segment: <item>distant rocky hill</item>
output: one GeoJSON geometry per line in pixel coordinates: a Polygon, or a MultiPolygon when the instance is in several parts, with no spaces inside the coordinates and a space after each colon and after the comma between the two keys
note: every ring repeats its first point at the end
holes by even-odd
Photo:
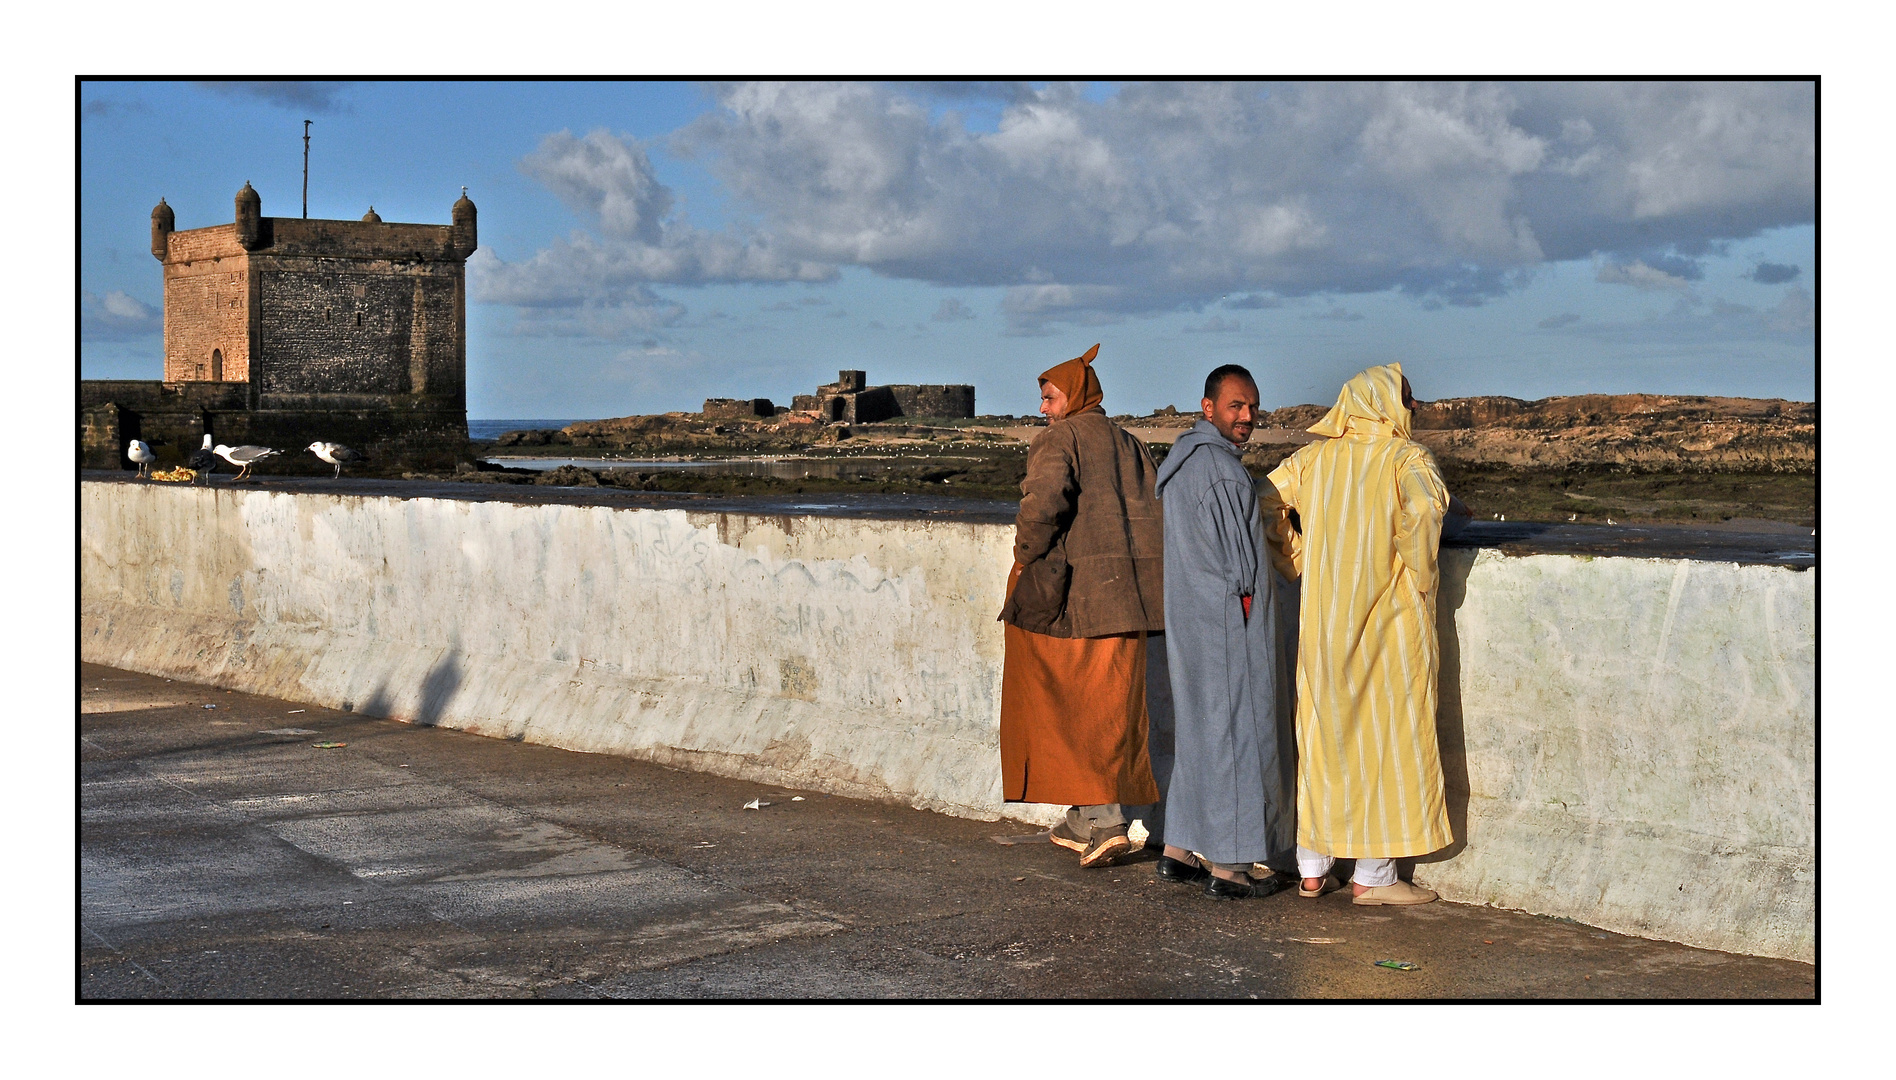
{"type": "MultiPolygon", "coordinates": [[[[1609,466],[1637,472],[1815,473],[1817,405],[1776,399],[1629,394],[1551,397],[1533,401],[1497,396],[1434,400],[1419,405],[1413,435],[1447,463],[1539,469],[1609,466]]],[[[565,447],[680,454],[781,453],[846,439],[852,442],[964,442],[970,439],[1005,439],[999,434],[978,434],[980,427],[922,427],[878,423],[839,428],[798,413],[756,420],[712,420],[692,412],[574,423],[562,430],[508,432],[495,441],[498,448],[565,447]]],[[[1328,411],[1327,405],[1307,404],[1274,409],[1260,419],[1260,435],[1245,458],[1251,464],[1272,464],[1305,439],[1300,434],[1328,411]]],[[[1189,427],[1197,414],[1171,409],[1143,417],[1116,417],[1121,423],[1153,433],[1189,427]]],[[[992,417],[992,433],[1026,421],[992,417]]]]}
{"type": "MultiPolygon", "coordinates": [[[[1562,396],[1531,401],[1499,396],[1447,399],[1419,404],[1412,435],[1441,457],[1473,463],[1555,468],[1579,465],[1617,465],[1640,471],[1807,472],[1816,469],[1816,404],[1774,399],[1629,394],[1562,396]]],[[[1329,406],[1300,404],[1271,411],[1265,421],[1269,426],[1301,431],[1320,420],[1329,406]]]]}
{"type": "Polygon", "coordinates": [[[1640,470],[1687,470],[1729,472],[1814,472],[1817,462],[1816,404],[1769,399],[1631,394],[1554,397],[1531,402],[1499,397],[1455,399],[1425,404],[1418,411],[1415,438],[1442,455],[1473,462],[1545,467],[1584,464],[1613,464],[1640,470]]]}

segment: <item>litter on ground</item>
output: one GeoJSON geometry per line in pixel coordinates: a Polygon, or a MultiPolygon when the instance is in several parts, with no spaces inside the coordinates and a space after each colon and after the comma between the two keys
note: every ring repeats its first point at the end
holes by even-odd
{"type": "Polygon", "coordinates": [[[311,745],[315,748],[324,749],[341,748],[348,746],[347,742],[320,742],[311,745]]]}
{"type": "Polygon", "coordinates": [[[1374,962],[1374,966],[1399,971],[1411,971],[1418,970],[1418,965],[1407,961],[1385,959],[1374,962]]]}
{"type": "Polygon", "coordinates": [[[759,810],[772,804],[757,798],[744,805],[742,809],[749,810],[759,810]]]}

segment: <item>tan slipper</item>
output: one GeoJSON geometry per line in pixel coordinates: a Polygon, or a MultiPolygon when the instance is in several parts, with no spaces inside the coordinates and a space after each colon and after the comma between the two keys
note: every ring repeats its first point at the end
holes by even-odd
{"type": "Polygon", "coordinates": [[[1353,897],[1352,904],[1367,906],[1400,906],[1424,904],[1438,899],[1436,892],[1398,880],[1390,885],[1369,888],[1361,894],[1353,897]]]}
{"type": "Polygon", "coordinates": [[[1298,893],[1300,897],[1315,898],[1342,889],[1342,882],[1333,874],[1326,874],[1318,888],[1314,890],[1305,889],[1302,884],[1302,879],[1299,879],[1298,893]]]}

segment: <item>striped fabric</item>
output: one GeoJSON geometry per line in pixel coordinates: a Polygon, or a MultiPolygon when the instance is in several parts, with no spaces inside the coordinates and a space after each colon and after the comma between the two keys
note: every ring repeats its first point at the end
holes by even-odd
{"type": "Polygon", "coordinates": [[[1274,561],[1287,577],[1303,575],[1296,681],[1298,844],[1315,851],[1346,859],[1426,855],[1451,843],[1436,732],[1438,646],[1436,634],[1437,544],[1449,494],[1430,451],[1409,439],[1410,410],[1401,404],[1401,367],[1393,364],[1367,370],[1347,383],[1334,410],[1310,430],[1329,437],[1300,449],[1273,471],[1259,490],[1274,561]],[[1301,535],[1289,524],[1287,509],[1298,511],[1301,535]]]}

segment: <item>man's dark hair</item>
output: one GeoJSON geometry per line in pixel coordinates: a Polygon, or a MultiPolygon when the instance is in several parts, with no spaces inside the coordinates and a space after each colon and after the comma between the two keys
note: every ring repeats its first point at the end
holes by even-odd
{"type": "Polygon", "coordinates": [[[1212,370],[1206,378],[1203,397],[1215,401],[1217,394],[1225,380],[1230,377],[1240,377],[1256,386],[1255,380],[1246,368],[1235,364],[1224,364],[1212,370]]]}

